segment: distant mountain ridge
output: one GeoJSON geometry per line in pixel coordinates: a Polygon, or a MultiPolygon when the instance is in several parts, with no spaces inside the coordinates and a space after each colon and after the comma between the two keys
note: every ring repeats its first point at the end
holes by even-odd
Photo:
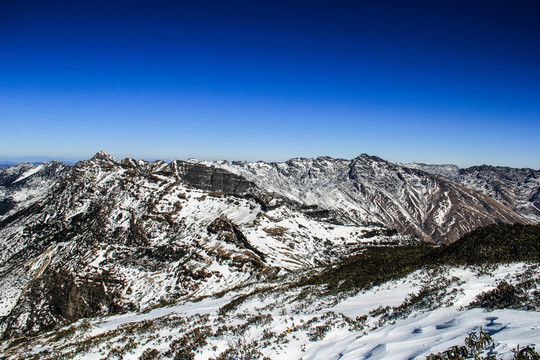
{"type": "Polygon", "coordinates": [[[74,165],[80,159],[76,158],[57,157],[49,156],[22,156],[14,157],[8,156],[0,157],[0,167],[10,166],[22,163],[30,163],[35,165],[39,165],[40,163],[57,161],[55,162],[61,162],[67,165],[74,165]]]}
{"type": "Polygon", "coordinates": [[[529,223],[535,221],[517,213],[506,205],[498,202],[480,191],[466,187],[450,179],[434,175],[427,171],[389,162],[375,156],[364,154],[351,160],[322,157],[315,159],[296,158],[282,163],[250,162],[204,161],[200,162],[209,166],[219,167],[243,176],[269,191],[294,200],[308,204],[315,204],[321,207],[335,211],[346,221],[356,224],[375,223],[396,229],[400,232],[417,236],[426,241],[443,242],[451,242],[456,240],[462,235],[478,227],[500,222],[512,223],[517,222],[529,223]]]}
{"type": "Polygon", "coordinates": [[[405,166],[421,170],[443,176],[460,184],[483,193],[510,208],[520,215],[525,217],[534,223],[540,222],[540,170],[535,170],[527,168],[515,168],[496,166],[480,165],[462,169],[454,165],[432,165],[417,163],[405,164],[405,166]]]}

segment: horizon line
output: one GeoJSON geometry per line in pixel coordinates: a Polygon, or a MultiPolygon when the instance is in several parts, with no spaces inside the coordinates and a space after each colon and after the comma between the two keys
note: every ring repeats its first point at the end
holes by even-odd
{"type": "Polygon", "coordinates": [[[327,155],[322,155],[314,157],[292,157],[285,160],[270,161],[264,160],[246,160],[210,159],[200,159],[193,157],[172,159],[168,158],[159,158],[154,156],[148,157],[142,157],[124,156],[117,157],[104,150],[100,150],[89,157],[68,157],[42,156],[44,155],[35,156],[31,155],[27,156],[4,156],[0,155],[0,166],[5,167],[25,163],[37,164],[55,161],[63,163],[71,166],[80,161],[88,160],[102,152],[112,157],[117,160],[129,159],[153,162],[158,161],[163,161],[169,163],[177,160],[184,161],[188,161],[192,160],[214,162],[222,161],[231,162],[243,162],[254,163],[258,162],[271,163],[283,163],[297,159],[309,159],[330,158],[336,160],[352,160],[363,155],[378,158],[390,163],[398,165],[408,165],[410,164],[444,166],[455,166],[461,169],[484,166],[509,168],[520,169],[528,169],[540,171],[540,168],[536,169],[532,167],[521,167],[502,165],[484,164],[486,163],[467,166],[461,166],[450,162],[440,163],[428,163],[420,161],[405,162],[397,161],[393,161],[374,155],[363,153],[353,158],[336,157],[327,155]]]}

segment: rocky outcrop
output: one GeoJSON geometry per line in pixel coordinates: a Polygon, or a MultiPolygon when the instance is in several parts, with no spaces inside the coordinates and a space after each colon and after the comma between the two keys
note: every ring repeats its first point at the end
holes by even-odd
{"type": "MultiPolygon", "coordinates": [[[[246,249],[250,251],[258,257],[263,262],[265,258],[265,255],[250,244],[246,237],[237,226],[224,217],[219,217],[210,224],[207,228],[209,233],[217,234],[219,239],[224,241],[235,245],[242,249],[246,249]]],[[[254,264],[259,265],[261,261],[259,261],[254,264]]]]}
{"type": "Polygon", "coordinates": [[[137,308],[132,304],[122,304],[121,291],[124,283],[107,272],[79,275],[64,268],[47,269],[40,277],[35,279],[29,284],[28,289],[11,313],[3,322],[4,332],[4,337],[11,337],[54,328],[60,324],[72,322],[81,318],[97,316],[123,312],[137,308]]]}
{"type": "Polygon", "coordinates": [[[201,164],[186,162],[177,160],[172,162],[169,167],[175,174],[185,181],[192,185],[208,191],[219,192],[226,194],[237,195],[244,195],[250,193],[257,193],[261,192],[253,182],[247,180],[243,177],[222,169],[214,167],[205,166],[201,164]]]}

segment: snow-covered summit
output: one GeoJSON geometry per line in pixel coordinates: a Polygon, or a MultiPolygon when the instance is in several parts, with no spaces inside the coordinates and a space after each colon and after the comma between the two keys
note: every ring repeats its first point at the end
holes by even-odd
{"type": "Polygon", "coordinates": [[[112,163],[118,163],[118,160],[113,157],[113,156],[109,154],[104,150],[100,150],[100,151],[96,153],[93,157],[89,159],[89,161],[99,163],[97,162],[112,163]]]}

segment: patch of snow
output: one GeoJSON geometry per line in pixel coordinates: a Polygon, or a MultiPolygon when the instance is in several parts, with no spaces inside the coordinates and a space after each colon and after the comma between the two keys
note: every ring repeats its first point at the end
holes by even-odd
{"type": "Polygon", "coordinates": [[[43,163],[23,173],[20,177],[16,179],[13,183],[16,183],[25,179],[29,177],[43,169],[43,168],[47,165],[43,163]]]}

